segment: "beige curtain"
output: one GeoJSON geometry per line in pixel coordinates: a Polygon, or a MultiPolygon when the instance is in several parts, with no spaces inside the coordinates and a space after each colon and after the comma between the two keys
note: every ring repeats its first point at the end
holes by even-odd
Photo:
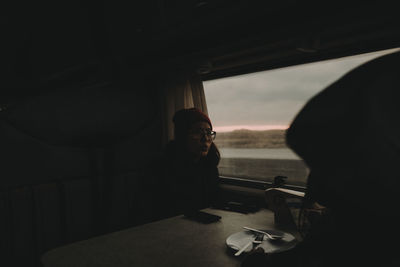
{"type": "Polygon", "coordinates": [[[168,142],[173,139],[173,129],[174,127],[172,119],[175,112],[183,108],[188,108],[195,107],[203,111],[208,115],[208,112],[205,97],[203,84],[200,76],[196,73],[176,72],[167,76],[161,86],[162,96],[162,100],[164,108],[163,125],[163,142],[164,146],[168,142]]]}

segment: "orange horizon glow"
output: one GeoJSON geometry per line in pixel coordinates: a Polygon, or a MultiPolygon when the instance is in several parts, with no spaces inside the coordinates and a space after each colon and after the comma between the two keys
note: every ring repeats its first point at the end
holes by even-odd
{"type": "Polygon", "coordinates": [[[228,132],[236,130],[244,129],[251,130],[260,131],[264,130],[283,129],[285,130],[290,126],[286,125],[232,125],[230,126],[214,126],[213,129],[214,130],[217,132],[228,132]]]}

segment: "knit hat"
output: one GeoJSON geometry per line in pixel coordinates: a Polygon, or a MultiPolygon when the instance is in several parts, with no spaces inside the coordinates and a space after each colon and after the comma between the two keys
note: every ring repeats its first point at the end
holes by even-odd
{"type": "Polygon", "coordinates": [[[179,138],[180,136],[184,136],[190,128],[194,123],[203,121],[209,123],[212,129],[212,124],[208,116],[197,108],[190,108],[188,109],[182,109],[176,112],[173,118],[173,120],[175,127],[175,139],[179,138]]]}

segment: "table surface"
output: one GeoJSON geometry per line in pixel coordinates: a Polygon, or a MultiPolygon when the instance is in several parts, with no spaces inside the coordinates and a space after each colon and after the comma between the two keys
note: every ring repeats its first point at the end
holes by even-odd
{"type": "MultiPolygon", "coordinates": [[[[239,266],[244,256],[234,257],[234,252],[226,246],[226,239],[232,234],[243,230],[243,226],[261,229],[277,229],[274,225],[274,217],[271,211],[263,209],[255,213],[245,214],[214,209],[205,209],[204,211],[221,216],[221,220],[210,224],[204,224],[178,216],[108,234],[81,241],[48,251],[42,257],[42,261],[45,267],[58,267],[71,266],[78,267],[82,266],[89,267],[94,266],[98,267],[153,266],[211,266],[215,267],[222,266],[239,266]]],[[[293,234],[298,238],[298,234],[287,229],[283,229],[293,234]]]]}

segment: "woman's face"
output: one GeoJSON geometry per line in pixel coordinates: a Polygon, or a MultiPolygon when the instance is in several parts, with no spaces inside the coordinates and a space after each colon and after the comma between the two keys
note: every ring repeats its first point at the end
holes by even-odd
{"type": "Polygon", "coordinates": [[[211,130],[211,126],[206,122],[198,122],[193,124],[189,131],[187,138],[186,146],[189,153],[192,154],[195,159],[199,159],[202,157],[206,157],[209,151],[211,145],[213,141],[211,136],[208,134],[211,130]]]}

